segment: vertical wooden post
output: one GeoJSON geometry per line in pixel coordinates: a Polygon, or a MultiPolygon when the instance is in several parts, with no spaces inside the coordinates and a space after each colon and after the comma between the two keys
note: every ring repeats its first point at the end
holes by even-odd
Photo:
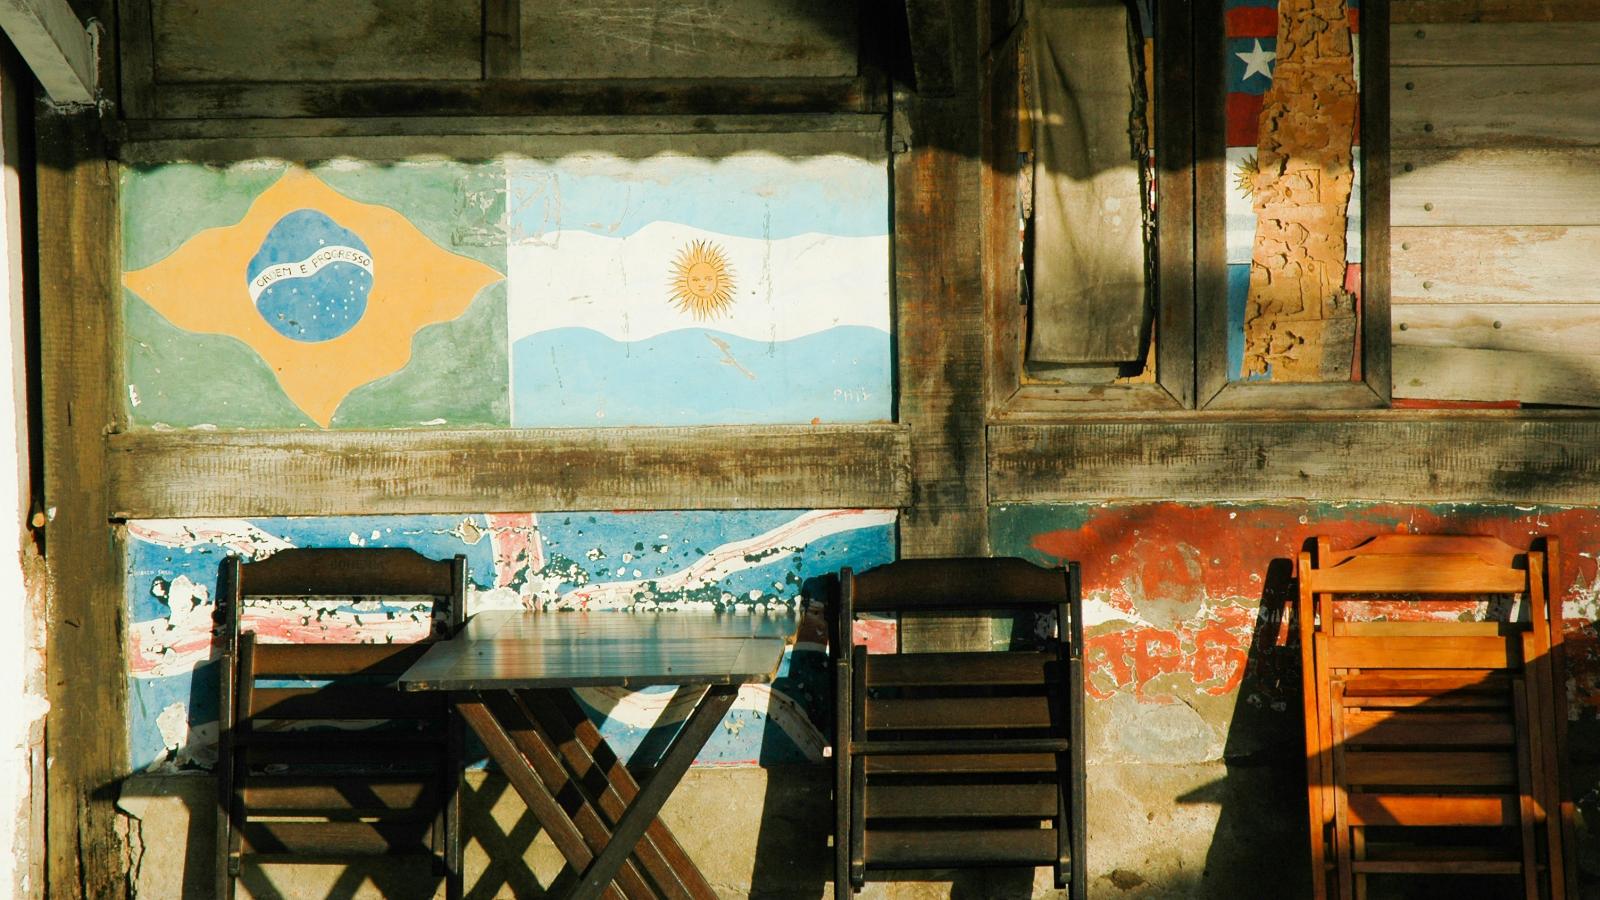
{"type": "Polygon", "coordinates": [[[40,304],[46,529],[45,541],[48,578],[47,691],[51,707],[47,721],[47,884],[51,898],[120,896],[124,892],[118,843],[114,831],[116,786],[127,765],[120,552],[109,524],[105,484],[104,438],[113,421],[110,380],[114,375],[113,328],[116,321],[116,179],[95,112],[64,112],[41,108],[37,124],[38,284],[40,304]]]}
{"type": "MultiPolygon", "coordinates": [[[[952,96],[932,98],[897,88],[893,103],[894,258],[898,368],[899,421],[911,427],[912,502],[899,521],[899,552],[902,557],[987,556],[986,438],[984,384],[985,313],[982,248],[981,117],[977,77],[980,12],[986,16],[988,4],[973,4],[960,14],[950,13],[952,96]]],[[[972,642],[989,647],[988,624],[968,618],[902,616],[900,637],[906,649],[973,649],[972,642]]]]}

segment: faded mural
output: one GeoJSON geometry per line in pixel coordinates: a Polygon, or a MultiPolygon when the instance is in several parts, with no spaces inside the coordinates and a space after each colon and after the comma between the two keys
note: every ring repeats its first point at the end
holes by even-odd
{"type": "Polygon", "coordinates": [[[667,154],[636,160],[596,153],[551,160],[328,162],[308,167],[267,160],[220,166],[177,164],[126,168],[122,178],[127,408],[132,427],[225,428],[497,427],[865,422],[890,419],[888,180],[886,163],[837,154],[794,159],[763,153],[740,153],[713,160],[667,154]]]}
{"type": "MultiPolygon", "coordinates": [[[[215,760],[217,684],[212,618],[219,564],[230,553],[252,561],[293,546],[408,547],[433,558],[468,556],[468,613],[499,608],[588,608],[647,613],[703,605],[792,620],[797,637],[774,684],[744,686],[734,707],[697,759],[701,765],[821,761],[829,698],[820,578],[847,566],[868,568],[894,559],[892,510],[823,510],[815,511],[636,512],[131,521],[126,525],[130,764],[135,771],[209,767],[215,760]]],[[[288,601],[246,606],[244,624],[271,642],[416,640],[430,627],[428,602],[414,608],[355,599],[314,604],[288,601]]],[[[671,726],[688,715],[670,689],[587,689],[577,692],[622,758],[664,749],[658,726],[671,726]]]]}
{"type": "MultiPolygon", "coordinates": [[[[1527,547],[1536,536],[1558,537],[1563,547],[1554,595],[1566,605],[1574,715],[1600,702],[1600,648],[1592,624],[1600,614],[1600,584],[1594,555],[1578,549],[1600,545],[1600,510],[1549,506],[1292,502],[1188,504],[1170,502],[996,507],[991,511],[992,544],[996,555],[1017,555],[1042,564],[1081,560],[1084,586],[1086,679],[1093,700],[1131,700],[1143,704],[1194,704],[1204,698],[1223,698],[1268,713],[1285,714],[1280,736],[1298,746],[1299,656],[1283,611],[1297,596],[1291,565],[1308,538],[1327,535],[1339,546],[1351,546],[1378,533],[1448,533],[1493,535],[1513,546],[1527,547]]],[[[1215,716],[1213,740],[1220,740],[1232,714],[1215,716]]]]}
{"type": "Polygon", "coordinates": [[[1361,252],[1361,202],[1359,112],[1360,0],[1226,0],[1225,33],[1227,183],[1228,370],[1231,380],[1346,381],[1360,377],[1356,350],[1360,316],[1361,252]]]}

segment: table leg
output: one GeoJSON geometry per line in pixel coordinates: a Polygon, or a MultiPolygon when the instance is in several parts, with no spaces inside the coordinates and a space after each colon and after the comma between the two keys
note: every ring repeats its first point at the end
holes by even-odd
{"type": "MultiPolygon", "coordinates": [[[[594,785],[593,794],[609,825],[613,828],[640,790],[632,775],[605,743],[598,730],[583,711],[569,690],[556,690],[520,690],[517,695],[535,722],[541,725],[561,754],[581,787],[587,783],[594,785]]],[[[717,895],[664,823],[658,817],[650,823],[636,849],[636,856],[658,888],[671,900],[716,900],[717,895]]]]}
{"type": "MultiPolygon", "coordinates": [[[[558,801],[564,797],[576,800],[576,805],[568,804],[573,822],[591,853],[599,854],[609,841],[610,832],[589,798],[554,754],[554,742],[509,691],[483,695],[489,711],[502,726],[522,756],[532,767],[541,782],[558,801]]],[[[625,860],[616,874],[616,884],[630,900],[654,900],[656,894],[645,881],[632,860],[625,860]]],[[[568,860],[580,873],[591,861],[568,860]]]]}
{"type": "Polygon", "coordinates": [[[738,691],[738,685],[716,685],[697,689],[701,692],[691,713],[668,747],[655,771],[618,821],[608,844],[584,873],[572,895],[575,900],[593,900],[607,886],[622,863],[630,855],[668,797],[734,701],[738,691]]]}
{"type": "MultiPolygon", "coordinates": [[[[556,847],[575,869],[586,872],[594,870],[594,856],[576,825],[550,792],[528,761],[521,753],[507,730],[492,714],[480,693],[470,691],[452,699],[459,716],[478,734],[486,749],[551,838],[556,847]]],[[[610,881],[620,867],[620,860],[609,868],[610,875],[588,894],[592,897],[604,895],[612,900],[621,900],[621,893],[610,881]]]]}

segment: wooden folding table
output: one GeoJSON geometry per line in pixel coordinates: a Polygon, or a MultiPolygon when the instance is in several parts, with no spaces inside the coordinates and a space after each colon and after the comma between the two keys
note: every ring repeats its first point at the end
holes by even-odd
{"type": "Polygon", "coordinates": [[[715,898],[713,890],[657,815],[659,810],[734,701],[740,685],[772,681],[797,622],[792,616],[682,610],[653,612],[589,611],[488,611],[474,615],[456,637],[437,643],[398,680],[404,690],[450,692],[455,709],[472,729],[579,877],[571,897],[715,898]],[[581,709],[571,689],[585,687],[645,687],[672,684],[689,693],[693,708],[644,784],[637,783],[581,709]]]}

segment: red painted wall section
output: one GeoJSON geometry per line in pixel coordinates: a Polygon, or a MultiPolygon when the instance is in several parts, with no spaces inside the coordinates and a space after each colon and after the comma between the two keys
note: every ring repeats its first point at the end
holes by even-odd
{"type": "MultiPolygon", "coordinates": [[[[1199,694],[1219,697],[1235,693],[1251,674],[1269,688],[1244,700],[1277,708],[1294,700],[1286,682],[1298,680],[1298,649],[1286,646],[1285,603],[1298,596],[1291,565],[1308,539],[1326,534],[1337,548],[1351,546],[1379,533],[1487,534],[1522,548],[1541,536],[1559,538],[1560,555],[1555,594],[1564,603],[1570,652],[1569,688],[1573,715],[1593,717],[1600,708],[1600,645],[1594,624],[1600,607],[1595,554],[1600,552],[1600,509],[1482,505],[1323,504],[1301,503],[1241,504],[1146,503],[995,507],[990,514],[994,554],[1021,556],[1046,565],[1078,560],[1083,570],[1089,691],[1098,700],[1129,693],[1144,703],[1174,703],[1199,694]]],[[[1417,613],[1402,603],[1372,605],[1368,613],[1392,618],[1417,613]]],[[[1470,615],[1477,605],[1467,600],[1444,615],[1470,615]]]]}

